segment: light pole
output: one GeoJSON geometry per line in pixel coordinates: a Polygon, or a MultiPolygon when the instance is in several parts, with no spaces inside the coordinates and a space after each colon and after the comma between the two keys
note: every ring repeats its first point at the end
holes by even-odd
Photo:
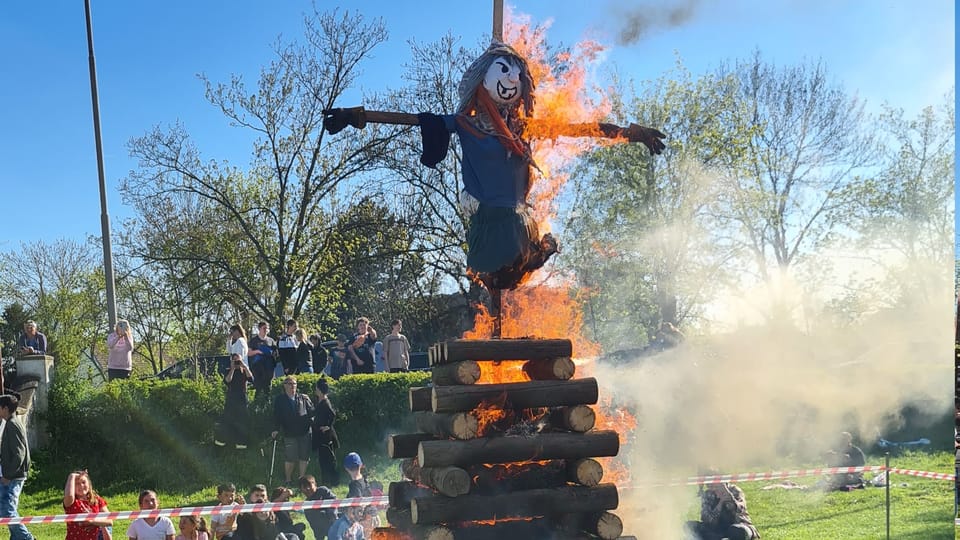
{"type": "Polygon", "coordinates": [[[85,0],[86,27],[89,58],[89,67],[96,151],[97,157],[100,199],[101,211],[101,228],[106,289],[107,310],[109,321],[109,326],[112,330],[117,322],[114,278],[109,219],[107,205],[104,167],[100,126],[99,107],[91,15],[90,0],[85,0]]]}

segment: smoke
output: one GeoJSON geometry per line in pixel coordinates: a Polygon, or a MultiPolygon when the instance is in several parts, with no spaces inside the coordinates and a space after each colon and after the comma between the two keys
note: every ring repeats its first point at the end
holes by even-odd
{"type": "Polygon", "coordinates": [[[672,4],[668,2],[656,3],[645,3],[634,6],[617,5],[612,7],[614,20],[619,21],[616,40],[618,45],[629,45],[637,42],[653,31],[680,26],[691,20],[695,15],[701,0],[680,0],[672,4]]]}
{"type": "MultiPolygon", "coordinates": [[[[834,444],[840,431],[851,431],[865,451],[882,435],[887,438],[902,425],[901,411],[908,405],[930,421],[941,419],[951,409],[952,268],[942,262],[896,260],[887,253],[867,254],[896,268],[897,276],[908,276],[909,290],[890,290],[890,282],[878,277],[875,266],[869,274],[858,273],[835,249],[815,253],[808,262],[815,267],[832,270],[830,283],[811,284],[803,274],[786,275],[776,283],[766,283],[721,294],[710,311],[723,320],[712,335],[688,337],[683,344],[658,355],[615,365],[598,361],[595,374],[602,386],[600,393],[635,412],[638,427],[620,452],[631,472],[633,488],[622,490],[625,530],[650,532],[651,537],[678,537],[685,513],[698,504],[691,488],[644,486],[697,474],[705,466],[729,473],[782,470],[823,463],[823,452],[834,444]],[[832,317],[830,307],[839,294],[856,284],[857,277],[880,284],[883,294],[861,295],[856,321],[832,317]]],[[[921,433],[941,446],[950,433],[921,433]]]]}

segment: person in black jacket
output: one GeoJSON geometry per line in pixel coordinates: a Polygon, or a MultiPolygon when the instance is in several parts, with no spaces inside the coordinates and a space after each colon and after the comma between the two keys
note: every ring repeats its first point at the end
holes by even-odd
{"type": "Polygon", "coordinates": [[[340,484],[339,469],[337,465],[336,450],[340,446],[339,441],[334,425],[336,412],[329,399],[329,386],[325,376],[316,381],[315,394],[317,400],[312,428],[313,447],[318,453],[318,464],[320,468],[323,485],[328,486],[335,486],[340,484]]]}
{"type": "Polygon", "coordinates": [[[311,420],[314,415],[314,405],[308,396],[297,392],[297,381],[295,376],[287,375],[284,380],[284,392],[276,397],[274,401],[274,416],[277,429],[272,432],[271,436],[275,438],[282,432],[284,439],[285,461],[285,481],[287,486],[292,486],[294,468],[299,462],[299,474],[297,478],[305,474],[309,462],[311,446],[311,420]]]}
{"type": "MultiPolygon", "coordinates": [[[[0,480],[0,517],[19,517],[18,512],[19,497],[30,468],[30,455],[25,430],[17,414],[19,399],[19,394],[0,395],[0,419],[4,420],[5,425],[0,442],[0,469],[2,473],[0,480]]],[[[9,526],[11,540],[33,540],[33,536],[24,525],[19,524],[9,526]]]]}

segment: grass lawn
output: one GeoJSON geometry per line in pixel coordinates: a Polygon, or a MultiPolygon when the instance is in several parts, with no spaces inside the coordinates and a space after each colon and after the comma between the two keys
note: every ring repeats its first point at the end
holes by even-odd
{"type": "MultiPolygon", "coordinates": [[[[791,540],[796,539],[836,540],[885,539],[885,489],[871,487],[863,490],[827,493],[797,490],[761,490],[775,481],[738,483],[745,492],[749,511],[764,540],[791,540]]],[[[894,475],[890,495],[890,537],[899,540],[954,540],[953,511],[953,484],[948,481],[894,475]]],[[[21,499],[20,510],[23,515],[62,514],[62,487],[39,488],[28,483],[21,499]]],[[[917,452],[891,458],[891,467],[952,474],[955,456],[950,452],[921,453],[917,452]]],[[[162,507],[209,505],[214,504],[215,486],[198,492],[179,493],[166,490],[158,493],[162,507]]],[[[364,456],[372,476],[385,484],[400,479],[397,462],[377,456],[364,456]]],[[[101,493],[114,511],[136,509],[138,491],[111,491],[106,487],[101,493]]],[[[31,532],[40,540],[62,540],[65,536],[65,524],[30,525],[31,532]]],[[[122,540],[129,522],[121,521],[114,525],[114,537],[122,540]]],[[[694,488],[681,488],[690,490],[691,508],[689,519],[695,519],[696,500],[694,488]]],[[[868,456],[868,465],[883,464],[883,456],[868,456]]],[[[795,479],[798,484],[812,485],[817,478],[795,479]]],[[[340,486],[333,489],[340,497],[346,494],[346,486],[340,486]]],[[[294,514],[294,520],[304,522],[302,515],[294,514]]],[[[275,479],[282,474],[279,462],[275,479]]],[[[308,526],[307,540],[314,540],[308,526]]],[[[638,531],[624,531],[642,537],[638,531]]]]}

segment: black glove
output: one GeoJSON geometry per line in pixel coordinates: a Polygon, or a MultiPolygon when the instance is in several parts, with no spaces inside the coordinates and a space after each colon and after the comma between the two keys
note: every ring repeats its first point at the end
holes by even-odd
{"type": "Polygon", "coordinates": [[[361,107],[325,109],[322,111],[323,115],[323,125],[327,132],[333,135],[344,129],[348,124],[358,129],[362,129],[366,126],[365,109],[361,107]]]}
{"type": "Polygon", "coordinates": [[[648,149],[651,155],[660,154],[665,148],[665,143],[661,140],[667,136],[655,128],[650,128],[631,123],[629,127],[623,132],[630,142],[639,142],[644,144],[648,149]]]}

